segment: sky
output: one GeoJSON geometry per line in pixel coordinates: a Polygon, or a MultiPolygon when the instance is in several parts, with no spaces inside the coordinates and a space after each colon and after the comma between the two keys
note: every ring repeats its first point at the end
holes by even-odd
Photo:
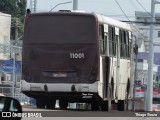
{"type": "MultiPolygon", "coordinates": [[[[130,20],[132,20],[134,19],[135,11],[137,11],[150,12],[151,4],[151,0],[78,0],[78,9],[81,11],[89,12],[93,12],[105,15],[111,17],[115,19],[122,20],[129,20],[125,17],[124,12],[130,20]],[[124,13],[122,11],[116,2],[116,1],[118,2],[122,9],[123,9],[124,13]]],[[[44,12],[49,11],[58,4],[60,3],[69,2],[71,1],[72,3],[64,4],[62,4],[56,7],[53,11],[64,10],[71,10],[73,9],[73,0],[37,0],[37,12],[44,12]]],[[[156,12],[160,11],[160,3],[159,5],[157,4],[155,8],[156,8],[156,12]]],[[[30,1],[31,0],[27,0],[27,7],[29,7],[30,1]]]]}

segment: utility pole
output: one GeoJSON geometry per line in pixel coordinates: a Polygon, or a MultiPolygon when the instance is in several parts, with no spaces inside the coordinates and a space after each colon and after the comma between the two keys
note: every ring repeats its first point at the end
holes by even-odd
{"type": "Polygon", "coordinates": [[[16,93],[16,85],[17,87],[16,82],[17,82],[16,79],[16,73],[15,69],[16,71],[15,64],[16,55],[15,54],[17,53],[13,53],[13,61],[12,59],[13,63],[13,71],[12,76],[13,80],[12,91],[12,96],[15,97],[16,93]]]}
{"type": "Polygon", "coordinates": [[[148,72],[147,87],[147,92],[145,100],[147,104],[146,105],[145,111],[152,111],[153,97],[153,64],[154,54],[153,39],[154,28],[155,18],[155,4],[160,4],[160,2],[156,1],[157,0],[152,0],[151,3],[151,18],[150,31],[150,35],[149,48],[148,63],[148,72]]]}
{"type": "Polygon", "coordinates": [[[145,99],[147,104],[145,110],[146,111],[152,111],[153,97],[153,63],[154,53],[153,49],[154,51],[153,46],[153,36],[154,30],[155,14],[155,0],[152,0],[151,3],[151,19],[150,23],[151,21],[150,28],[150,35],[149,48],[148,63],[148,73],[147,86],[147,90],[146,99],[145,99]]]}
{"type": "Polygon", "coordinates": [[[78,10],[78,0],[73,0],[73,10],[78,10]]]}
{"type": "Polygon", "coordinates": [[[35,13],[36,12],[37,4],[37,0],[30,0],[30,9],[32,13],[35,13]]]}
{"type": "MultiPolygon", "coordinates": [[[[137,82],[137,67],[138,57],[137,59],[138,51],[138,47],[137,40],[136,36],[134,36],[135,38],[135,44],[133,50],[134,48],[134,54],[135,64],[135,68],[134,72],[135,70],[134,75],[134,80],[133,93],[133,97],[135,98],[136,82],[137,82]]],[[[135,109],[135,103],[133,100],[132,105],[132,111],[136,110],[135,109]]]]}
{"type": "MultiPolygon", "coordinates": [[[[12,53],[13,69],[12,78],[13,82],[12,89],[12,96],[15,97],[16,93],[16,85],[17,87],[16,82],[17,82],[16,79],[15,64],[16,58],[16,53],[12,53]]],[[[18,32],[19,24],[19,20],[16,16],[15,21],[15,44],[13,45],[15,45],[17,41],[18,43],[18,32]]]]}

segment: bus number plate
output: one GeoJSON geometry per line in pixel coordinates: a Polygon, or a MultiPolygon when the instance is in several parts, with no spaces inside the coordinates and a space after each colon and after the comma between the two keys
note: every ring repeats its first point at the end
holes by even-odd
{"type": "Polygon", "coordinates": [[[67,74],[65,73],[53,73],[53,77],[67,77],[67,74]]]}

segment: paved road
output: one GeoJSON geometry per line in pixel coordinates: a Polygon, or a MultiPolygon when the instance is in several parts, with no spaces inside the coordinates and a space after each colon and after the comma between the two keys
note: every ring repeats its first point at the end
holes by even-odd
{"type": "MultiPolygon", "coordinates": [[[[34,107],[23,107],[24,114],[25,113],[30,114],[34,113],[35,117],[36,115],[39,117],[35,118],[34,117],[26,118],[21,119],[23,120],[56,120],[89,120],[121,120],[119,119],[124,120],[159,120],[160,117],[160,113],[156,113],[159,117],[136,117],[136,114],[144,116],[148,114],[149,113],[142,113],[136,112],[138,113],[128,111],[124,112],[116,111],[109,112],[99,111],[81,110],[72,110],[74,109],[62,110],[58,109],[52,110],[42,109],[38,109],[34,107]],[[50,117],[47,117],[48,116],[50,117]],[[126,116],[128,117],[125,117],[126,116]]],[[[151,115],[154,115],[154,113],[151,113],[151,115]]]]}

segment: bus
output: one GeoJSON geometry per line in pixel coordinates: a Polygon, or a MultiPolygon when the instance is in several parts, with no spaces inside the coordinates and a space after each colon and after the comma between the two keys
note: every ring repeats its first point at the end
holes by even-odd
{"type": "Polygon", "coordinates": [[[26,95],[35,99],[36,99],[36,104],[38,108],[46,108],[51,109],[55,108],[56,100],[59,100],[59,107],[64,109],[67,108],[69,103],[89,103],[92,110],[97,110],[110,111],[112,107],[112,104],[117,104],[117,109],[121,111],[126,110],[126,101],[133,96],[131,96],[132,90],[131,91],[132,73],[132,69],[131,65],[132,57],[132,30],[130,25],[110,18],[105,16],[93,13],[89,13],[62,11],[57,12],[38,13],[28,14],[26,17],[24,31],[24,37],[22,53],[22,70],[21,91],[26,95]]]}

